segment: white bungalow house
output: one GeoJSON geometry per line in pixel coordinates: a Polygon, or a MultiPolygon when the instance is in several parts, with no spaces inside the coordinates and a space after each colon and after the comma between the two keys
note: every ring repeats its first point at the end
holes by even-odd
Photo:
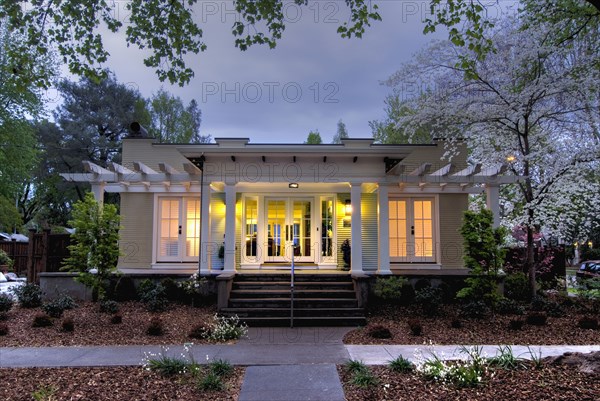
{"type": "Polygon", "coordinates": [[[462,239],[458,231],[463,213],[468,208],[468,194],[486,191],[488,204],[498,219],[498,191],[501,184],[513,182],[516,177],[502,175],[502,166],[487,170],[467,165],[465,148],[460,145],[458,154],[450,161],[445,158],[444,142],[421,145],[376,145],[372,139],[344,139],[341,144],[252,144],[248,138],[217,138],[211,144],[159,144],[150,138],[133,137],[123,140],[122,164],[111,164],[107,169],[85,162],[86,173],[63,175],[68,180],[90,182],[97,200],[102,200],[104,191],[120,193],[122,224],[120,239],[121,256],[117,267],[123,272],[131,274],[200,272],[209,275],[252,271],[257,273],[290,268],[292,257],[297,268],[324,271],[340,270],[344,265],[342,243],[348,239],[351,247],[351,272],[374,275],[434,273],[440,275],[465,273],[462,256],[462,239]]]}

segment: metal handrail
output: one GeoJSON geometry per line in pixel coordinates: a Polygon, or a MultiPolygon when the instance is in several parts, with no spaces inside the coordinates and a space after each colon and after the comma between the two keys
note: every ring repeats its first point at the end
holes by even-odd
{"type": "Polygon", "coordinates": [[[291,278],[290,285],[291,283],[290,291],[291,289],[290,296],[291,294],[290,315],[290,328],[294,328],[294,282],[295,268],[294,259],[295,247],[292,243],[291,264],[291,278]]]}

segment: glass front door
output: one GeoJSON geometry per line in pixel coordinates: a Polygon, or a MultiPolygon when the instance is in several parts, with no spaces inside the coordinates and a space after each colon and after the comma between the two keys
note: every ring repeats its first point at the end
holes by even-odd
{"type": "Polygon", "coordinates": [[[389,199],[389,225],[390,257],[392,262],[410,263],[421,262],[435,262],[434,236],[433,199],[409,198],[401,199],[389,199]]]}
{"type": "Polygon", "coordinates": [[[291,262],[293,254],[295,262],[314,262],[314,253],[311,242],[312,234],[312,215],[313,203],[311,199],[295,198],[267,198],[265,201],[267,231],[266,229],[267,241],[266,240],[267,248],[266,262],[291,262]]]}

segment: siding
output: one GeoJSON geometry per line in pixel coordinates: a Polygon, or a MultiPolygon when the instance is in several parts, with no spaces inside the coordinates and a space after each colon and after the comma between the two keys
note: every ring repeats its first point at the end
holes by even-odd
{"type": "Polygon", "coordinates": [[[441,261],[443,269],[459,269],[464,268],[463,255],[463,239],[459,232],[462,222],[463,213],[468,207],[468,194],[440,194],[439,198],[440,228],[441,261]]]}
{"type": "Polygon", "coordinates": [[[210,222],[211,226],[211,242],[214,244],[211,259],[212,269],[222,269],[223,267],[224,261],[218,257],[218,251],[220,247],[224,242],[225,224],[225,193],[211,193],[211,208],[210,210],[211,218],[210,222]]]}
{"type": "Polygon", "coordinates": [[[351,236],[351,227],[344,227],[343,221],[345,216],[345,201],[350,199],[350,193],[339,193],[337,196],[336,218],[337,232],[337,242],[336,246],[337,258],[337,262],[339,267],[344,267],[343,253],[341,250],[341,246],[345,239],[350,240],[351,236]]]}
{"type": "Polygon", "coordinates": [[[362,256],[363,270],[368,271],[376,271],[378,267],[378,198],[377,193],[363,193],[361,197],[362,232],[362,256]]]}
{"type": "Polygon", "coordinates": [[[119,257],[118,268],[137,268],[150,269],[152,261],[153,215],[154,217],[154,197],[152,193],[145,194],[141,193],[130,194],[126,193],[122,193],[120,206],[121,210],[121,225],[119,245],[122,255],[119,257]]]}

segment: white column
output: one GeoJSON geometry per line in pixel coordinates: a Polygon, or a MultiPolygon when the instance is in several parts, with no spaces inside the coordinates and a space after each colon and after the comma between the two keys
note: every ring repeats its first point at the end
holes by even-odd
{"type": "Polygon", "coordinates": [[[231,184],[227,184],[225,187],[226,207],[225,226],[225,238],[224,245],[225,249],[224,260],[224,272],[231,272],[235,271],[235,222],[236,214],[235,216],[236,200],[236,191],[235,186],[231,184]]]}
{"type": "Polygon", "coordinates": [[[352,208],[351,225],[351,273],[363,273],[362,264],[362,228],[361,205],[361,183],[353,183],[351,187],[351,204],[352,208]]]}
{"type": "Polygon", "coordinates": [[[96,201],[97,201],[99,205],[103,205],[104,197],[104,192],[106,183],[104,182],[98,182],[96,183],[92,183],[91,188],[92,186],[92,192],[96,201]]]}
{"type": "Polygon", "coordinates": [[[215,251],[215,246],[211,243],[210,216],[210,208],[211,192],[210,185],[204,183],[204,185],[201,189],[201,203],[202,207],[201,220],[201,236],[202,242],[200,245],[201,252],[200,263],[200,274],[205,275],[210,274],[211,268],[211,256],[215,251]]]}
{"type": "Polygon", "coordinates": [[[492,211],[493,215],[493,227],[495,228],[499,227],[500,223],[499,193],[499,186],[486,184],[485,188],[486,196],[486,205],[488,209],[492,211]]]}
{"type": "Polygon", "coordinates": [[[378,191],[378,210],[379,246],[379,263],[378,274],[383,275],[387,275],[392,274],[390,267],[389,244],[389,217],[388,186],[381,184],[380,183],[378,191]]]}

